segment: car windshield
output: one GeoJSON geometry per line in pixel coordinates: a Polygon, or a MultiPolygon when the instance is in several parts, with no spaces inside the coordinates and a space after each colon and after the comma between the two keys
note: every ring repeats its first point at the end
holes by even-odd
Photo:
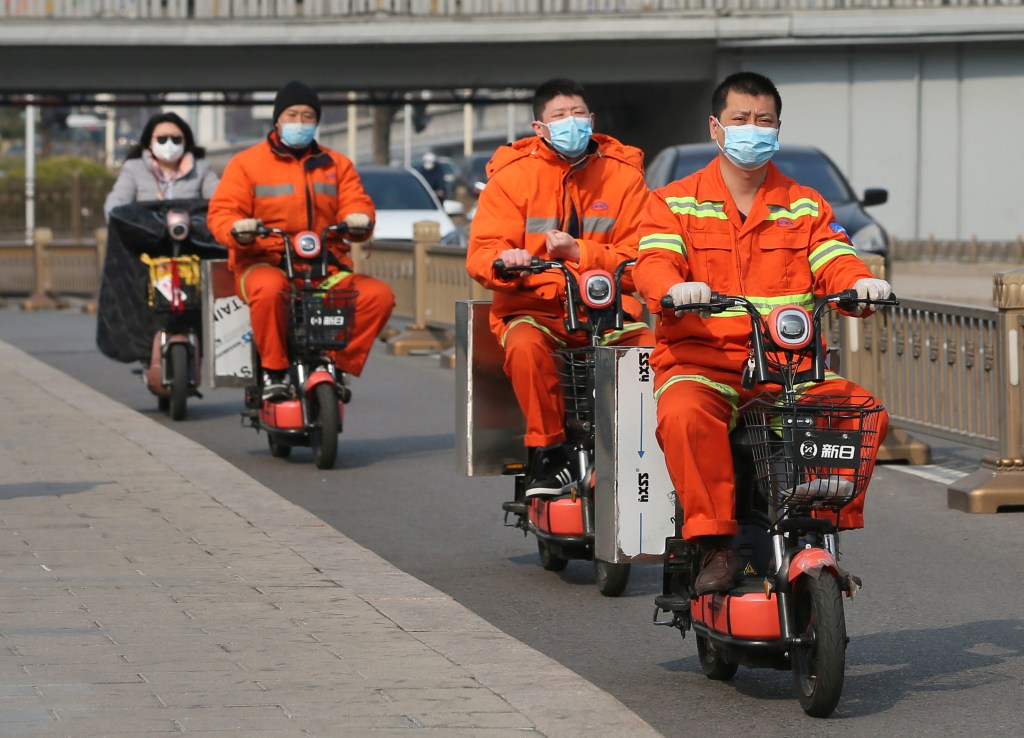
{"type": "Polygon", "coordinates": [[[393,171],[359,171],[364,189],[373,202],[376,210],[437,210],[437,206],[428,192],[417,178],[408,172],[397,169],[393,171]]]}
{"type": "MultiPolygon", "coordinates": [[[[856,197],[840,174],[830,162],[818,153],[788,153],[782,148],[775,155],[772,160],[783,174],[791,178],[800,184],[815,189],[831,204],[836,205],[854,201],[856,197]]],[[[707,155],[681,154],[675,164],[673,179],[680,179],[706,166],[710,160],[707,155]]]]}

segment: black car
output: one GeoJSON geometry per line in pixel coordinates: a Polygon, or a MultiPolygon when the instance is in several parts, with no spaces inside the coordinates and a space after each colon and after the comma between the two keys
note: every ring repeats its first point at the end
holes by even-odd
{"type": "MultiPolygon", "coordinates": [[[[785,145],[771,159],[782,173],[799,183],[817,190],[831,205],[837,220],[846,230],[853,244],[859,251],[879,254],[889,261],[889,235],[863,208],[885,203],[889,197],[887,189],[871,188],[865,190],[863,199],[859,199],[838,167],[821,151],[813,147],[785,145]]],[[[646,182],[652,190],[684,177],[704,167],[720,153],[715,143],[678,145],[666,148],[657,155],[647,169],[646,182]]]]}

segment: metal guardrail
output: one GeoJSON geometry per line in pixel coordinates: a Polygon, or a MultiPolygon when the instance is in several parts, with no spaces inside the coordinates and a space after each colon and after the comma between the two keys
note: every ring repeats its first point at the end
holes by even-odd
{"type": "Polygon", "coordinates": [[[759,13],[864,9],[873,11],[917,9],[924,11],[937,7],[969,8],[1019,6],[1024,0],[284,0],[0,0],[0,18],[101,19],[199,20],[204,19],[272,19],[376,16],[415,17],[527,16],[580,15],[599,13],[618,14],[671,13],[685,12],[722,14],[732,12],[759,13]]]}

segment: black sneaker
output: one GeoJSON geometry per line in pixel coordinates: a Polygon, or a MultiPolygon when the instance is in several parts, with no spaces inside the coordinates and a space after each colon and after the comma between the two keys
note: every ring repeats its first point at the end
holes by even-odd
{"type": "Polygon", "coordinates": [[[526,484],[525,497],[550,496],[557,496],[565,493],[576,481],[572,466],[563,447],[558,446],[547,449],[536,449],[531,467],[531,474],[526,484]]]}
{"type": "Polygon", "coordinates": [[[263,380],[262,397],[263,401],[276,402],[289,399],[291,395],[292,383],[287,371],[277,371],[265,370],[263,374],[263,380]]]}

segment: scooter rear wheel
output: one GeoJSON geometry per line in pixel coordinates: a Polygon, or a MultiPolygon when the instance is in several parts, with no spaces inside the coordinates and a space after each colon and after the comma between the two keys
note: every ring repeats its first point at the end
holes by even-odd
{"type": "Polygon", "coordinates": [[[550,545],[542,540],[538,539],[538,553],[541,565],[546,571],[562,571],[568,566],[568,559],[563,558],[552,552],[550,545]]]}
{"type": "Polygon", "coordinates": [[[841,591],[835,577],[823,572],[818,578],[803,577],[794,594],[795,632],[812,642],[807,646],[794,648],[792,653],[793,685],[801,706],[808,715],[814,717],[827,717],[833,712],[839,701],[843,687],[845,668],[845,653],[847,638],[841,591]]]}
{"type": "Polygon", "coordinates": [[[625,589],[629,579],[631,568],[630,563],[619,564],[608,562],[596,558],[592,561],[594,565],[595,582],[601,594],[608,597],[618,597],[625,589]]]}
{"type": "Polygon", "coordinates": [[[707,638],[696,634],[696,642],[699,660],[702,670],[706,677],[712,680],[726,681],[732,678],[738,670],[738,664],[727,660],[722,650],[717,647],[707,638]]]}
{"type": "Polygon", "coordinates": [[[171,419],[178,421],[185,418],[189,386],[188,347],[182,343],[173,343],[168,350],[169,356],[167,362],[170,368],[171,376],[169,411],[171,419]]]}
{"type": "Polygon", "coordinates": [[[315,404],[312,415],[316,427],[311,431],[311,440],[316,466],[320,469],[326,469],[333,468],[336,460],[338,443],[339,421],[338,396],[332,384],[323,383],[316,386],[314,394],[315,404]]]}

